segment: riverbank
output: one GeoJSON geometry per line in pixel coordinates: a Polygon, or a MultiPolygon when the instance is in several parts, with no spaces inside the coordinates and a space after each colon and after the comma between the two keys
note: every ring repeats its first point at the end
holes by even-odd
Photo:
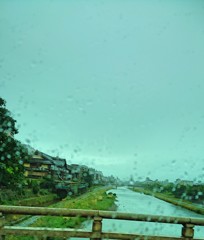
{"type": "MultiPolygon", "coordinates": [[[[41,207],[45,207],[55,203],[58,201],[59,201],[59,197],[55,194],[49,193],[50,194],[43,195],[39,195],[39,194],[34,197],[27,198],[19,200],[10,201],[6,204],[2,204],[5,205],[9,205],[22,206],[41,207]]],[[[24,220],[28,218],[27,216],[19,215],[14,215],[16,214],[10,215],[10,214],[6,216],[6,223],[13,225],[24,220]]]]}
{"type": "MultiPolygon", "coordinates": [[[[57,203],[52,205],[52,207],[59,208],[80,209],[101,210],[112,210],[117,207],[116,206],[115,204],[116,196],[112,194],[107,194],[106,192],[111,188],[106,188],[102,187],[104,188],[96,188],[89,192],[85,193],[81,196],[69,199],[67,198],[57,203]]],[[[47,216],[37,220],[32,226],[39,227],[53,227],[58,228],[56,227],[76,228],[80,226],[82,222],[87,220],[79,216],[75,218],[71,217],[53,217],[47,216]]]]}
{"type": "MultiPolygon", "coordinates": [[[[59,202],[51,205],[49,207],[59,208],[80,209],[104,210],[116,210],[116,206],[115,201],[116,201],[116,197],[115,195],[110,193],[108,194],[105,192],[111,189],[110,187],[98,187],[77,197],[71,198],[66,198],[59,202]]],[[[78,228],[86,219],[79,216],[77,217],[53,217],[48,216],[44,217],[40,217],[33,222],[31,220],[29,226],[36,227],[40,227],[63,228],[78,228]]],[[[22,239],[25,240],[29,240],[32,238],[30,237],[24,237],[10,236],[6,239],[13,240],[18,240],[22,239]]]]}
{"type": "Polygon", "coordinates": [[[141,188],[133,187],[135,188],[130,188],[130,190],[148,195],[155,197],[159,199],[175,205],[178,206],[182,207],[191,211],[195,212],[199,214],[203,214],[204,216],[204,208],[193,203],[185,200],[173,197],[167,194],[162,193],[158,193],[148,190],[141,188]]]}

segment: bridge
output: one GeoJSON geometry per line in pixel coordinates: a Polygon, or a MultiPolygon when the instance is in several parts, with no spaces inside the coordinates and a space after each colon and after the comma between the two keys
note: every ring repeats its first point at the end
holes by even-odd
{"type": "Polygon", "coordinates": [[[21,236],[33,236],[37,239],[44,240],[49,239],[52,237],[58,237],[64,239],[71,238],[69,237],[78,238],[87,238],[95,240],[106,239],[126,239],[155,240],[153,239],[162,240],[172,240],[185,239],[187,240],[194,239],[194,226],[204,226],[204,219],[200,218],[190,218],[182,217],[162,216],[154,215],[136,214],[126,213],[110,211],[90,210],[75,209],[57,208],[34,207],[14,206],[10,206],[0,205],[0,240],[6,239],[6,236],[10,235],[21,236]],[[103,219],[111,219],[136,221],[149,222],[156,222],[166,224],[177,224],[181,225],[181,237],[159,236],[149,236],[145,235],[124,233],[112,232],[103,232],[102,225],[103,219]],[[51,216],[74,217],[78,216],[94,220],[93,221],[92,226],[92,231],[88,231],[80,229],[60,228],[32,227],[28,227],[10,226],[5,224],[5,216],[8,214],[36,216],[51,216]]]}

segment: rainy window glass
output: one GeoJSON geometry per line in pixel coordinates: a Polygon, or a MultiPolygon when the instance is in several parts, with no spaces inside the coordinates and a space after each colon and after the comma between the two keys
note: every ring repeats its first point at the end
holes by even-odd
{"type": "MultiPolygon", "coordinates": [[[[93,231],[97,234],[87,238],[125,239],[124,234],[157,236],[193,237],[200,238],[204,237],[203,219],[204,211],[204,153],[203,149],[204,137],[204,74],[203,70],[204,58],[204,1],[200,0],[173,1],[109,0],[69,0],[29,0],[0,0],[0,189],[0,237],[6,234],[1,226],[42,227],[71,229],[72,234],[64,237],[86,237],[84,231],[93,231]],[[50,211],[45,218],[36,210],[27,217],[28,213],[5,207],[12,206],[65,208],[67,210],[50,211]],[[83,209],[97,211],[85,213],[83,209]],[[69,209],[77,209],[70,214],[69,209]],[[111,211],[106,214],[102,211],[111,211]]],[[[32,233],[12,234],[8,239],[33,239],[32,233]]],[[[44,237],[50,239],[60,239],[61,234],[43,232],[44,237]]]]}

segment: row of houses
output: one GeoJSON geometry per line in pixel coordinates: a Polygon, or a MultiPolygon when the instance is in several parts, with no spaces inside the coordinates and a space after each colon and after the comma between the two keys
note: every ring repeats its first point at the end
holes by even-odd
{"type": "Polygon", "coordinates": [[[57,157],[53,157],[49,155],[39,151],[34,151],[31,158],[27,160],[24,164],[25,170],[25,176],[29,178],[36,179],[40,179],[45,177],[55,179],[53,180],[60,181],[66,181],[75,183],[78,182],[82,183],[86,181],[88,176],[91,176],[94,185],[95,184],[99,184],[104,183],[108,180],[103,175],[101,171],[98,171],[92,168],[90,168],[84,165],[72,164],[68,165],[65,159],[57,157]]]}

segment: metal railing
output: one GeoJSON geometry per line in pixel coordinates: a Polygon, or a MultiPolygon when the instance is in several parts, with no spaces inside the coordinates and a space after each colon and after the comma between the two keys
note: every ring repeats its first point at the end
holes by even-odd
{"type": "Polygon", "coordinates": [[[194,226],[198,225],[200,226],[204,226],[204,219],[200,218],[190,218],[182,217],[162,216],[154,215],[136,214],[126,213],[110,211],[86,210],[77,209],[55,208],[34,207],[12,206],[8,206],[0,205],[0,239],[4,239],[8,235],[34,236],[38,239],[47,239],[50,237],[59,237],[65,239],[70,237],[87,238],[99,240],[102,239],[131,239],[152,240],[156,239],[161,240],[173,239],[171,240],[186,239],[193,239],[194,233],[194,226]],[[157,236],[151,236],[136,234],[121,233],[103,232],[102,229],[102,219],[107,219],[128,220],[133,221],[152,222],[174,224],[178,224],[182,225],[181,233],[181,237],[157,236]],[[87,231],[79,229],[59,228],[26,227],[13,226],[9,226],[5,224],[5,214],[15,214],[35,216],[51,216],[74,217],[78,216],[93,219],[92,231],[87,231]]]}

